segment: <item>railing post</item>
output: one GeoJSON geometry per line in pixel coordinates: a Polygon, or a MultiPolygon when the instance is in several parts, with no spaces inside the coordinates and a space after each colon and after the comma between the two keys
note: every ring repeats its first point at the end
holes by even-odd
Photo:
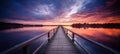
{"type": "Polygon", "coordinates": [[[50,41],[50,32],[48,32],[48,41],[50,41]]]}
{"type": "Polygon", "coordinates": [[[55,33],[55,29],[53,29],[53,36],[55,33]]]}
{"type": "Polygon", "coordinates": [[[66,28],[66,34],[68,34],[68,30],[66,28]]]}
{"type": "Polygon", "coordinates": [[[23,54],[30,54],[30,49],[28,45],[26,46],[24,46],[23,49],[23,54]]]}
{"type": "Polygon", "coordinates": [[[76,34],[72,32],[72,41],[74,41],[74,34],[76,34]]]}

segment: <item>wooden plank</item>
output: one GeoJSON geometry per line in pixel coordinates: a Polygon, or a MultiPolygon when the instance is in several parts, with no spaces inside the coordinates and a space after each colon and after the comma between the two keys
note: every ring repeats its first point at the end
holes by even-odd
{"type": "Polygon", "coordinates": [[[49,42],[48,48],[47,46],[45,50],[42,51],[45,51],[40,54],[80,54],[77,48],[75,48],[75,47],[65,34],[62,28],[63,27],[59,27],[57,32],[56,35],[51,42],[50,44],[49,42]]]}

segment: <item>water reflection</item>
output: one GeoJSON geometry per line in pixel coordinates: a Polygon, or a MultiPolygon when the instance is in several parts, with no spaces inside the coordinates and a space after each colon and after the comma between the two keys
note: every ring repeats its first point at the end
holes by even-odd
{"type": "Polygon", "coordinates": [[[27,27],[19,28],[4,30],[0,31],[0,41],[1,39],[0,43],[3,43],[1,44],[0,45],[0,49],[1,47],[0,52],[1,52],[8,49],[9,48],[13,47],[15,45],[27,40],[32,38],[33,37],[34,37],[43,33],[49,30],[52,30],[50,29],[57,27],[55,26],[44,26],[42,27],[27,27]]]}
{"type": "Polygon", "coordinates": [[[105,45],[109,47],[118,51],[119,51],[120,47],[118,46],[120,46],[119,42],[120,44],[120,29],[111,28],[113,29],[107,28],[74,28],[70,26],[64,26],[67,28],[81,35],[82,36],[86,37],[93,40],[105,45]]]}
{"type": "Polygon", "coordinates": [[[42,27],[25,27],[12,29],[4,30],[1,32],[10,32],[23,31],[42,31],[42,32],[52,29],[50,28],[55,28],[57,26],[44,26],[42,27]]]}

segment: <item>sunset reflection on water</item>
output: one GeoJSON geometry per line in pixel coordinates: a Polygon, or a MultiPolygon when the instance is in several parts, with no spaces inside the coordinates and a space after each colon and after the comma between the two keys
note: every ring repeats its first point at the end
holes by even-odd
{"type": "Polygon", "coordinates": [[[16,28],[13,29],[3,30],[3,32],[10,32],[23,31],[39,31],[44,32],[52,29],[53,28],[57,27],[55,26],[44,26],[42,27],[25,27],[14,29],[16,28]]]}
{"type": "MultiPolygon", "coordinates": [[[[56,28],[56,26],[44,26],[42,27],[25,27],[19,28],[15,28],[4,30],[0,30],[0,40],[3,40],[1,41],[0,42],[1,43],[2,43],[0,46],[0,52],[1,52],[10,48],[16,45],[28,40],[32,38],[42,34],[54,28],[56,28]]],[[[47,37],[46,36],[48,35],[45,35],[45,36],[38,40],[38,42],[36,42],[32,45],[39,45],[41,42],[41,41],[46,39],[47,37]],[[35,44],[35,43],[36,43],[37,44],[35,44]]],[[[34,47],[36,46],[32,46],[34,47]]]]}
{"type": "Polygon", "coordinates": [[[120,47],[119,41],[120,43],[120,29],[112,28],[113,29],[109,28],[74,28],[70,26],[64,26],[67,28],[75,32],[76,33],[80,34],[80,35],[88,38],[95,41],[107,46],[116,50],[119,50],[120,49],[119,45],[120,47]]]}

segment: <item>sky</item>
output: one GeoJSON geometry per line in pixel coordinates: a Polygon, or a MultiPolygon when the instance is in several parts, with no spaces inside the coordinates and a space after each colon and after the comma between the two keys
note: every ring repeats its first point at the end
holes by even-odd
{"type": "Polygon", "coordinates": [[[120,0],[0,0],[0,21],[5,22],[15,23],[28,24],[42,24],[51,25],[62,24],[67,25],[75,23],[120,23],[120,0]]]}

